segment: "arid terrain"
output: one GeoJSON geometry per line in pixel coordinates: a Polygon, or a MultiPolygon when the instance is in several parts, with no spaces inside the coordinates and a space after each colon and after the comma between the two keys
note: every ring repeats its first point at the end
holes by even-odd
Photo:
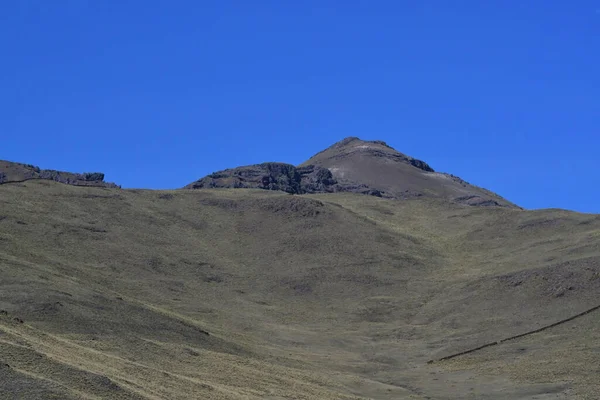
{"type": "MultiPolygon", "coordinates": [[[[298,166],[274,163],[222,171],[176,191],[126,190],[96,179],[98,185],[77,185],[43,176],[6,180],[0,187],[0,399],[499,399],[600,399],[600,312],[592,309],[600,304],[600,216],[555,209],[524,210],[497,195],[471,185],[452,175],[435,173],[425,162],[400,154],[383,143],[348,138],[298,166]],[[574,317],[590,309],[588,314],[512,340],[502,341],[574,317]],[[488,344],[494,345],[446,360],[442,358],[488,344]]],[[[21,167],[4,162],[3,167],[17,177],[21,167]]]]}

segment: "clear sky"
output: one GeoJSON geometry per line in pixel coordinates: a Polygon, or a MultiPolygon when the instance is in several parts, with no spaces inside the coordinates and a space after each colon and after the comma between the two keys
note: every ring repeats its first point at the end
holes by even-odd
{"type": "Polygon", "coordinates": [[[52,169],[106,172],[106,178],[129,188],[177,188],[211,172],[229,167],[266,161],[302,162],[316,152],[347,136],[383,140],[400,151],[426,161],[436,170],[453,173],[474,184],[493,190],[526,208],[558,207],[600,214],[600,0],[559,1],[555,0],[450,1],[446,0],[304,0],[134,1],[120,0],[2,1],[0,12],[0,159],[25,162],[52,169]]]}

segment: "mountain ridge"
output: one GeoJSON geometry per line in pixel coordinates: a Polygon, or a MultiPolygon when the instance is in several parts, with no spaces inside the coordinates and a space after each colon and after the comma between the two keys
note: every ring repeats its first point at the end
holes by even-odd
{"type": "MultiPolygon", "coordinates": [[[[521,208],[492,191],[472,185],[455,175],[436,171],[426,162],[399,152],[382,140],[365,141],[357,137],[347,137],[318,152],[306,161],[298,165],[281,162],[268,162],[231,168],[215,172],[186,185],[183,189],[229,188],[260,189],[286,192],[292,194],[308,194],[348,192],[398,200],[422,197],[442,198],[455,203],[471,206],[487,206],[517,208],[521,208]]],[[[89,173],[76,173],[53,170],[44,170],[34,165],[0,160],[0,184],[38,179],[49,180],[76,186],[94,186],[112,188],[121,187],[114,183],[104,181],[104,174],[99,172],[89,173]]]]}
{"type": "Polygon", "coordinates": [[[293,194],[351,192],[395,199],[404,199],[424,196],[443,198],[458,203],[473,206],[497,206],[515,208],[521,208],[497,194],[486,189],[475,186],[452,174],[437,172],[426,162],[399,152],[382,140],[366,141],[356,137],[348,137],[320,151],[304,162],[296,166],[291,164],[270,162],[232,168],[215,172],[186,185],[184,189],[227,188],[248,188],[284,191],[293,194]]]}

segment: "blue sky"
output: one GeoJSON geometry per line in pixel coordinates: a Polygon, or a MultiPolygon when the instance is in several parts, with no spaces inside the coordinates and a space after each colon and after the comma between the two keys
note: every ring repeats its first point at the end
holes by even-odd
{"type": "Polygon", "coordinates": [[[318,151],[347,136],[384,140],[400,151],[426,161],[437,170],[449,172],[494,191],[527,208],[559,207],[600,214],[600,0],[558,1],[446,1],[436,0],[378,1],[354,0],[160,1],[22,0],[0,4],[0,158],[36,164],[40,167],[76,171],[102,171],[123,187],[178,188],[210,172],[234,166],[269,161],[300,163],[318,151]]]}

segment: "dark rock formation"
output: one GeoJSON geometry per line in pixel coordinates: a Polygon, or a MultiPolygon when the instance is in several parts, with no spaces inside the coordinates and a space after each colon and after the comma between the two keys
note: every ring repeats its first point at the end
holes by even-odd
{"type": "Polygon", "coordinates": [[[337,183],[329,169],[315,166],[313,165],[309,165],[302,167],[298,167],[297,170],[301,177],[301,185],[303,192],[308,193],[330,192],[337,183]]]}
{"type": "Polygon", "coordinates": [[[301,177],[297,170],[293,165],[282,163],[276,163],[273,162],[241,167],[220,171],[209,175],[185,187],[194,189],[207,188],[257,188],[269,190],[278,190],[290,193],[302,193],[301,186],[301,177]]]}
{"type": "Polygon", "coordinates": [[[433,168],[432,168],[425,162],[424,161],[412,158],[409,158],[407,161],[413,166],[422,170],[429,172],[434,172],[433,168]]]}
{"type": "Polygon", "coordinates": [[[217,172],[207,176],[185,187],[194,189],[205,188],[256,188],[270,190],[278,190],[293,194],[325,192],[336,183],[329,170],[312,166],[297,168],[290,164],[270,162],[262,164],[240,167],[217,172]]]}
{"type": "Polygon", "coordinates": [[[0,160],[0,183],[20,182],[37,179],[50,180],[66,184],[78,186],[89,186],[113,188],[119,188],[116,184],[104,181],[104,174],[99,172],[83,173],[75,173],[52,170],[43,170],[36,166],[29,164],[25,164],[0,160]]]}
{"type": "Polygon", "coordinates": [[[311,165],[296,167],[290,164],[269,162],[261,164],[235,168],[217,172],[207,176],[185,187],[189,189],[214,188],[245,188],[283,191],[292,194],[349,192],[365,194],[381,197],[385,194],[364,184],[339,184],[329,169],[311,165]]]}

